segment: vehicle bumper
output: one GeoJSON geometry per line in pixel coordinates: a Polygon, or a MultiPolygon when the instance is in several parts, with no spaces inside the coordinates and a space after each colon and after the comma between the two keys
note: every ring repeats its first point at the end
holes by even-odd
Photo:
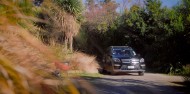
{"type": "Polygon", "coordinates": [[[131,70],[129,71],[134,70],[145,70],[146,67],[145,64],[139,64],[141,63],[135,64],[131,63],[125,64],[124,63],[120,64],[114,63],[113,65],[115,70],[131,70]],[[130,68],[131,67],[133,68],[130,68]]]}
{"type": "Polygon", "coordinates": [[[128,72],[133,73],[140,72],[144,72],[145,71],[145,67],[146,67],[144,63],[132,64],[134,63],[129,63],[125,64],[123,63],[121,64],[114,64],[114,66],[112,70],[112,72],[128,72]]]}
{"type": "Polygon", "coordinates": [[[113,72],[125,72],[134,73],[141,72],[145,72],[145,70],[124,70],[118,69],[114,69],[113,72]]]}

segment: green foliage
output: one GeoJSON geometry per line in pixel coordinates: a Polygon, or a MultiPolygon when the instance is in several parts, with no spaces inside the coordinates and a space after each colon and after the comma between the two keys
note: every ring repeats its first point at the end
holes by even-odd
{"type": "Polygon", "coordinates": [[[183,66],[183,71],[181,73],[184,77],[185,81],[190,82],[190,66],[183,66]]]}
{"type": "MultiPolygon", "coordinates": [[[[11,0],[5,1],[7,0],[2,0],[0,3],[0,8],[1,14],[0,12],[1,19],[3,15],[4,17],[8,18],[3,20],[9,21],[10,24],[17,24],[21,22],[21,18],[22,20],[31,19],[26,17],[27,16],[34,16],[34,15],[31,2],[28,1],[30,0],[21,0],[17,1],[11,0]]],[[[1,21],[0,23],[1,25],[1,21]]]]}
{"type": "Polygon", "coordinates": [[[77,16],[78,15],[82,13],[83,9],[83,7],[82,0],[54,0],[57,4],[69,13],[70,13],[77,16]]]}
{"type": "Polygon", "coordinates": [[[173,75],[182,75],[184,78],[185,82],[188,82],[189,84],[190,80],[190,66],[188,65],[184,66],[186,65],[180,67],[174,68],[175,67],[171,65],[170,69],[170,73],[168,74],[173,75]]]}
{"type": "Polygon", "coordinates": [[[156,20],[160,17],[161,13],[160,14],[161,10],[160,11],[161,7],[161,1],[159,0],[146,0],[146,7],[148,14],[149,14],[154,17],[149,19],[152,20],[156,20]]]}
{"type": "Polygon", "coordinates": [[[33,16],[33,12],[32,7],[33,7],[32,3],[28,0],[21,0],[18,2],[18,6],[22,8],[20,8],[21,10],[20,11],[24,13],[26,15],[31,15],[32,14],[33,16]]]}
{"type": "Polygon", "coordinates": [[[139,7],[135,5],[133,6],[132,6],[130,10],[131,12],[128,14],[126,14],[125,19],[125,25],[131,29],[133,29],[133,31],[137,32],[141,32],[143,35],[145,31],[146,33],[146,23],[144,21],[143,17],[140,13],[141,11],[139,7]]]}
{"type": "Polygon", "coordinates": [[[75,43],[76,41],[75,46],[76,44],[75,48],[77,48],[77,50],[85,49],[89,49],[87,47],[88,43],[87,45],[87,37],[88,39],[86,32],[85,32],[81,30],[77,35],[75,38],[75,43]]]}
{"type": "Polygon", "coordinates": [[[108,24],[106,22],[102,22],[97,26],[97,30],[101,31],[105,31],[104,32],[108,30],[108,24]]]}
{"type": "MultiPolygon", "coordinates": [[[[188,58],[188,54],[190,54],[190,32],[189,34],[190,28],[190,4],[189,0],[183,0],[181,4],[172,8],[162,7],[162,2],[159,0],[145,0],[144,7],[141,7],[137,5],[133,5],[128,12],[124,13],[120,16],[116,17],[118,18],[112,22],[110,22],[106,19],[96,20],[98,19],[87,19],[88,23],[83,25],[83,29],[86,33],[88,38],[86,43],[92,46],[86,46],[94,49],[86,49],[92,51],[88,51],[93,53],[93,50],[101,48],[103,50],[112,45],[127,45],[131,46],[139,53],[145,58],[146,62],[148,68],[152,68],[157,70],[160,72],[171,72],[180,73],[183,67],[178,68],[176,64],[180,61],[182,65],[189,64],[190,60],[188,58]],[[98,31],[105,31],[102,33],[98,33],[98,31]],[[89,43],[89,39],[92,43],[89,43]],[[95,46],[91,45],[92,44],[95,44],[95,46]]],[[[93,12],[89,12],[94,16],[90,18],[94,18],[99,14],[93,14],[93,12]]],[[[105,16],[105,18],[109,18],[109,16],[105,16]]],[[[98,54],[102,53],[99,49],[100,53],[94,53],[98,54]]],[[[94,13],[99,13],[98,11],[94,13]]],[[[115,12],[111,11],[113,13],[115,12]]]]}

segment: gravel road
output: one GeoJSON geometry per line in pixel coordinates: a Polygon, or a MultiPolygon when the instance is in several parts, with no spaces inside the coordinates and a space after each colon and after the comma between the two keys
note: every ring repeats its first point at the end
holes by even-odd
{"type": "Polygon", "coordinates": [[[86,81],[93,85],[97,94],[186,94],[175,89],[178,87],[183,87],[177,83],[183,82],[183,77],[179,76],[171,76],[163,74],[145,73],[145,75],[143,76],[138,76],[138,74],[133,73],[135,74],[128,74],[110,75],[104,75],[101,77],[85,77],[86,81]]]}

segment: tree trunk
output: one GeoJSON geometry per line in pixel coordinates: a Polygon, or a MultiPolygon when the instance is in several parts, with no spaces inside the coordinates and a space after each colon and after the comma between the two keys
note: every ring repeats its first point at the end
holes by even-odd
{"type": "Polygon", "coordinates": [[[69,38],[69,42],[71,42],[69,44],[71,53],[73,50],[73,36],[70,36],[69,38]]]}
{"type": "Polygon", "coordinates": [[[65,37],[65,50],[67,50],[68,44],[68,37],[65,37]]]}

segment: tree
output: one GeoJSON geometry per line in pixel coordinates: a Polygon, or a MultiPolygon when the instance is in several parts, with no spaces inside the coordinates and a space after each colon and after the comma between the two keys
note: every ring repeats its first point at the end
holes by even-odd
{"type": "Polygon", "coordinates": [[[73,15],[73,16],[77,16],[81,14],[83,10],[83,5],[81,0],[53,0],[62,8],[64,8],[62,9],[69,13],[73,15]]]}
{"type": "Polygon", "coordinates": [[[181,35],[182,32],[184,32],[184,24],[182,15],[174,9],[170,9],[166,7],[161,7],[162,4],[160,0],[146,0],[145,5],[145,7],[139,7],[138,5],[134,5],[130,8],[129,12],[123,14],[120,19],[125,22],[119,22],[122,23],[118,29],[120,28],[124,32],[126,39],[126,44],[130,45],[131,46],[145,57],[147,64],[147,66],[152,67],[162,68],[166,65],[167,66],[170,64],[174,65],[178,62],[183,62],[185,65],[185,61],[183,60],[185,56],[184,51],[180,50],[184,47],[187,48],[187,45],[181,42],[180,44],[179,40],[184,41],[184,39],[181,35]]]}
{"type": "Polygon", "coordinates": [[[49,21],[49,23],[47,24],[41,24],[43,25],[39,27],[41,27],[47,31],[49,32],[42,32],[42,37],[50,39],[47,41],[52,41],[53,39],[53,44],[56,43],[63,43],[64,40],[65,48],[67,49],[69,45],[70,52],[71,51],[73,50],[73,38],[79,31],[80,27],[80,23],[81,13],[83,9],[81,0],[55,0],[51,1],[52,0],[44,2],[43,3],[41,7],[43,11],[40,14],[42,19],[45,19],[49,21]]]}
{"type": "MultiPolygon", "coordinates": [[[[113,0],[106,0],[108,1],[102,0],[98,1],[92,0],[86,0],[86,9],[84,14],[85,18],[85,20],[82,24],[82,28],[81,30],[82,34],[80,34],[81,36],[84,35],[86,36],[85,39],[80,39],[86,41],[86,46],[84,47],[80,47],[78,48],[83,48],[82,50],[91,54],[93,54],[93,53],[101,57],[100,54],[104,53],[102,49],[104,45],[106,45],[104,41],[107,35],[106,35],[107,33],[105,32],[109,32],[110,29],[115,29],[116,27],[116,23],[118,15],[119,16],[116,10],[118,6],[118,4],[113,0]],[[93,51],[97,50],[96,51],[96,52],[93,51]]],[[[84,42],[79,42],[82,43],[84,42]]]]}
{"type": "Polygon", "coordinates": [[[111,0],[99,2],[96,5],[94,1],[89,0],[88,2],[87,0],[87,6],[88,10],[87,8],[85,15],[86,19],[87,20],[85,24],[89,24],[88,25],[93,31],[93,29],[97,29],[99,31],[107,31],[109,27],[112,27],[110,26],[114,25],[114,21],[115,21],[118,15],[116,11],[116,10],[118,6],[118,5],[115,1],[111,1],[111,0]]]}

